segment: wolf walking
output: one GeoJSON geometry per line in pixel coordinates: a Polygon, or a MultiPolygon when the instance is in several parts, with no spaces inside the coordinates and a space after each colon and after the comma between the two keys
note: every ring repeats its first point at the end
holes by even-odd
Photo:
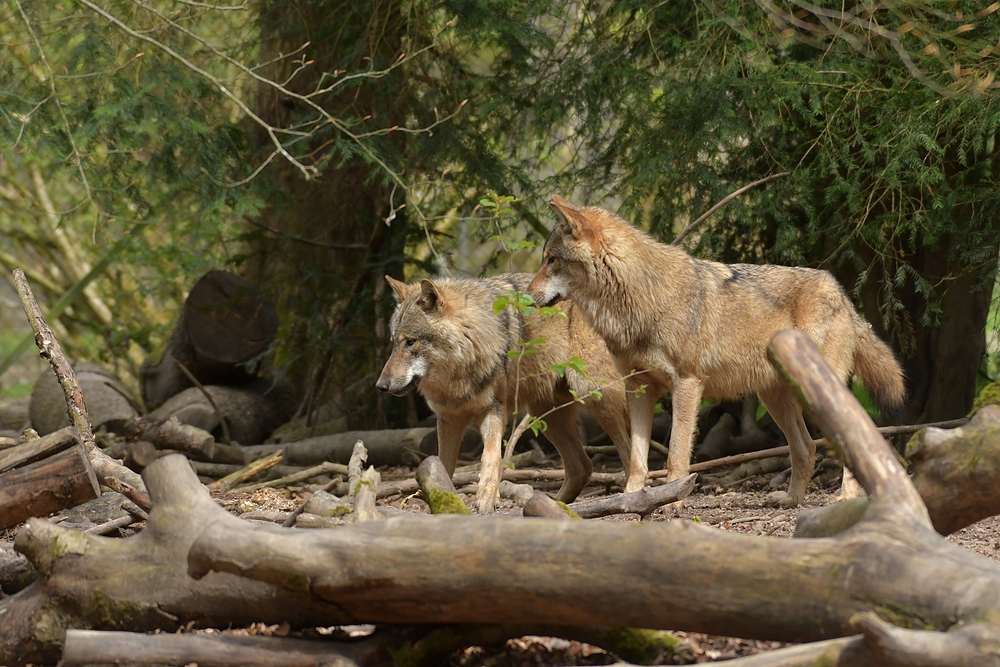
{"type": "MultiPolygon", "coordinates": [[[[571,390],[581,397],[592,415],[611,437],[624,463],[629,460],[629,421],[623,382],[602,339],[590,328],[570,301],[562,309],[567,317],[545,316],[537,312],[525,317],[509,308],[495,313],[492,307],[498,296],[525,289],[532,274],[509,274],[483,279],[429,278],[411,286],[386,276],[398,302],[391,319],[392,352],[375,387],[398,396],[417,388],[437,415],[439,454],[449,474],[454,473],[464,432],[473,421],[479,424],[484,446],[476,507],[481,514],[495,511],[501,473],[501,445],[508,416],[516,410],[539,416],[559,405],[570,404],[545,416],[546,434],[564,461],[565,478],[557,498],[567,502],[573,500],[587,483],[593,468],[576,431],[576,413],[571,390]],[[585,360],[587,378],[569,369],[562,378],[549,370],[551,365],[569,360],[575,355],[585,360]],[[519,360],[508,355],[520,342],[545,338],[534,354],[524,356],[519,360]],[[600,400],[588,393],[602,386],[600,400]]],[[[634,475],[626,465],[627,490],[639,490],[645,483],[646,465],[634,475]]]]}
{"type": "Polygon", "coordinates": [[[770,265],[724,264],[694,259],[679,248],[661,244],[612,213],[596,207],[579,208],[556,195],[551,202],[561,219],[546,241],[542,266],[527,289],[542,306],[571,297],[589,324],[604,338],[622,375],[634,369],[646,372],[632,378],[630,384],[646,384],[645,392],[630,392],[632,460],[646,460],[654,405],[662,391],[672,391],[673,418],[667,466],[669,481],[687,475],[698,407],[701,399],[734,399],[755,391],[789,441],[792,469],[788,492],[775,494],[768,500],[788,508],[801,503],[813,469],[816,452],[794,395],[767,358],[766,349],[772,335],[784,328],[802,328],[820,348],[831,367],[846,382],[853,372],[866,385],[882,409],[897,409],[904,399],[903,373],[889,348],[858,315],[838,282],[827,271],[770,265]]]}

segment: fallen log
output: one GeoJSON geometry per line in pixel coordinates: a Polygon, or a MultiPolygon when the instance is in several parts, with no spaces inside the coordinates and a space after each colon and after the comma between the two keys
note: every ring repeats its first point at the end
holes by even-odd
{"type": "Polygon", "coordinates": [[[174,417],[183,423],[191,425],[213,434],[223,441],[227,430],[230,440],[245,445],[255,445],[261,443],[279,426],[293,416],[297,401],[296,391],[290,385],[270,377],[264,377],[236,386],[211,385],[187,388],[168,399],[150,413],[150,417],[163,420],[174,417]]]}
{"type": "Polygon", "coordinates": [[[584,519],[608,516],[614,514],[635,513],[645,517],[658,508],[687,497],[694,488],[697,474],[691,474],[687,476],[659,486],[647,486],[633,493],[621,493],[594,499],[578,501],[569,504],[568,508],[584,519]]]}
{"type": "MultiPolygon", "coordinates": [[[[88,402],[88,415],[93,429],[97,430],[103,427],[109,432],[122,433],[124,424],[142,411],[142,407],[111,371],[98,364],[87,362],[74,362],[73,367],[77,380],[88,402]]],[[[43,436],[65,427],[70,424],[66,411],[66,399],[62,388],[51,372],[41,372],[32,390],[29,410],[32,426],[43,436]]]]}
{"type": "MultiPolygon", "coordinates": [[[[528,521],[440,516],[417,521],[400,518],[311,533],[262,528],[256,530],[221,522],[208,525],[189,551],[189,571],[194,577],[217,571],[239,574],[334,603],[359,621],[406,623],[434,617],[436,621],[557,623],[567,625],[617,625],[678,629],[734,636],[791,641],[814,641],[853,633],[855,615],[871,610],[896,623],[943,631],[958,623],[1000,618],[1000,563],[962,549],[934,533],[926,509],[894,453],[803,332],[784,331],[774,337],[770,350],[807,401],[809,411],[827,435],[843,445],[850,466],[873,502],[864,520],[852,530],[833,539],[787,540],[726,533],[686,521],[635,525],[582,521],[528,521]]],[[[937,631],[932,638],[945,643],[948,636],[937,631]]]]}
{"type": "Polygon", "coordinates": [[[81,442],[78,433],[71,427],[66,427],[42,437],[24,442],[0,451],[0,473],[24,465],[44,459],[81,442]]]}
{"type": "Polygon", "coordinates": [[[214,454],[215,438],[209,433],[199,428],[183,423],[172,417],[164,420],[137,416],[125,423],[125,436],[132,441],[147,441],[157,448],[184,452],[211,460],[214,454]]]}
{"type": "MultiPolygon", "coordinates": [[[[1000,486],[996,482],[1000,474],[1000,463],[993,453],[1000,424],[1000,406],[987,404],[976,412],[970,421],[961,420],[964,425],[949,429],[926,427],[916,433],[906,446],[905,456],[910,463],[913,483],[926,505],[935,529],[945,536],[983,519],[1000,513],[1000,486]]],[[[864,497],[802,512],[795,533],[796,537],[816,537],[834,535],[854,525],[866,513],[868,502],[864,497]]]]}
{"type": "Polygon", "coordinates": [[[317,667],[325,665],[336,665],[342,667],[360,667],[390,663],[391,659],[388,649],[398,649],[401,642],[367,639],[360,642],[332,642],[282,637],[242,636],[227,634],[159,634],[151,635],[123,632],[103,632],[84,630],[69,630],[60,664],[64,667],[74,667],[96,664],[162,665],[183,665],[196,664],[202,667],[317,667]]]}
{"type": "Polygon", "coordinates": [[[66,628],[121,629],[143,632],[159,629],[171,632],[190,622],[209,627],[288,622],[294,627],[354,623],[340,608],[261,583],[219,573],[196,581],[187,576],[186,558],[191,544],[209,523],[220,521],[249,526],[218,506],[198,481],[184,456],[173,454],[156,459],[143,473],[155,505],[144,530],[133,538],[117,539],[88,535],[37,519],[29,519],[16,536],[15,549],[27,556],[42,578],[16,595],[0,600],[0,665],[53,664],[59,659],[66,628]]]}
{"type": "Polygon", "coordinates": [[[436,433],[436,428],[413,428],[375,431],[353,431],[311,438],[292,443],[248,446],[244,448],[248,461],[268,455],[280,450],[284,452],[284,459],[288,464],[311,466],[327,461],[347,464],[357,440],[363,440],[368,451],[368,462],[374,466],[417,465],[426,456],[422,452],[421,443],[432,434],[436,433]]]}
{"type": "Polygon", "coordinates": [[[12,527],[31,517],[46,516],[51,513],[89,501],[100,496],[100,487],[92,466],[82,446],[74,445],[43,460],[0,473],[0,529],[12,527]]]}

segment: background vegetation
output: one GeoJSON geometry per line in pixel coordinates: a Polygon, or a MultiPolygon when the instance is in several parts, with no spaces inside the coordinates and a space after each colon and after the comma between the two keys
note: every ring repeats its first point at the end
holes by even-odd
{"type": "MultiPolygon", "coordinates": [[[[690,252],[709,259],[822,266],[834,272],[905,363],[911,392],[905,420],[941,419],[964,414],[988,365],[984,338],[1000,249],[996,88],[1000,26],[996,4],[902,0],[873,3],[687,0],[659,3],[397,1],[338,3],[319,0],[253,1],[230,5],[182,0],[72,0],[62,3],[3,0],[0,11],[0,266],[23,266],[49,309],[76,286],[79,293],[58,317],[56,331],[73,356],[107,361],[127,378],[167,331],[188,287],[208,268],[229,267],[254,279],[278,303],[283,320],[275,359],[311,405],[341,396],[355,382],[370,409],[356,412],[366,427],[405,421],[399,401],[376,404],[370,376],[382,364],[390,300],[381,276],[408,277],[441,272],[476,275],[506,270],[489,213],[477,205],[488,190],[518,196],[507,238],[541,242],[552,219],[544,203],[552,193],[614,209],[666,240],[737,187],[771,174],[791,172],[725,207],[685,242],[690,252]]],[[[23,385],[26,374],[7,371],[20,335],[0,335],[4,389],[23,385]]],[[[540,254],[527,248],[515,252],[515,265],[532,272],[540,254]]]]}

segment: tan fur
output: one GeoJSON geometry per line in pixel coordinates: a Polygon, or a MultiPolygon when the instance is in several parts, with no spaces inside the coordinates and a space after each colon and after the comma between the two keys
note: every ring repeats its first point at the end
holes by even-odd
{"type": "MultiPolygon", "coordinates": [[[[416,386],[438,416],[439,453],[449,473],[454,473],[463,434],[472,422],[479,424],[484,443],[481,477],[476,502],[479,513],[493,512],[498,496],[502,444],[509,415],[516,409],[538,417],[555,406],[572,402],[571,389],[581,396],[602,385],[602,400],[586,398],[585,405],[614,441],[628,473],[630,433],[624,387],[605,344],[586,323],[571,301],[561,307],[567,318],[537,314],[524,318],[511,309],[496,314],[492,307],[497,296],[527,287],[531,274],[509,274],[486,279],[426,279],[412,286],[387,278],[399,301],[391,321],[392,352],[375,386],[400,396],[416,386]],[[570,369],[564,379],[549,371],[550,366],[577,356],[584,360],[589,381],[570,369]],[[519,340],[527,341],[540,337],[546,340],[537,353],[522,357],[520,364],[508,357],[508,351],[516,349],[519,340]]],[[[588,480],[593,468],[577,434],[574,404],[545,416],[547,438],[555,445],[563,459],[566,476],[557,498],[569,502],[577,496],[588,480]]],[[[628,490],[638,490],[645,484],[645,464],[641,465],[636,476],[627,476],[628,490]]]]}
{"type": "Polygon", "coordinates": [[[903,373],[888,347],[874,335],[858,314],[837,281],[826,271],[794,267],[718,263],[694,259],[677,247],[661,244],[612,213],[596,207],[578,208],[556,195],[551,204],[563,217],[546,242],[543,264],[528,289],[543,306],[565,297],[573,298],[584,317],[605,340],[620,371],[649,370],[640,377],[647,390],[631,399],[633,457],[646,456],[654,403],[665,389],[673,393],[673,422],[667,468],[671,480],[687,475],[697,408],[702,399],[730,399],[756,392],[788,439],[792,457],[792,473],[788,495],[773,500],[788,507],[801,503],[813,467],[815,451],[794,395],[767,358],[766,348],[772,336],[784,327],[805,330],[824,353],[825,358],[845,382],[854,371],[886,409],[899,406],[904,398],[903,373]]]}

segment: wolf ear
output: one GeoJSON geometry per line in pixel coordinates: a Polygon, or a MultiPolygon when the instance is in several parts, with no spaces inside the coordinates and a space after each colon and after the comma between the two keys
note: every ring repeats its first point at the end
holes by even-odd
{"type": "Polygon", "coordinates": [[[550,205],[560,214],[563,220],[569,228],[574,237],[581,238],[587,233],[593,230],[590,222],[579,208],[558,195],[553,195],[550,205]]]}
{"type": "Polygon", "coordinates": [[[397,303],[403,300],[413,289],[411,286],[388,275],[384,276],[393,291],[395,299],[397,303]]]}
{"type": "Polygon", "coordinates": [[[418,303],[423,310],[428,312],[439,309],[444,305],[444,300],[436,285],[429,279],[421,279],[420,287],[421,293],[418,303]]]}

